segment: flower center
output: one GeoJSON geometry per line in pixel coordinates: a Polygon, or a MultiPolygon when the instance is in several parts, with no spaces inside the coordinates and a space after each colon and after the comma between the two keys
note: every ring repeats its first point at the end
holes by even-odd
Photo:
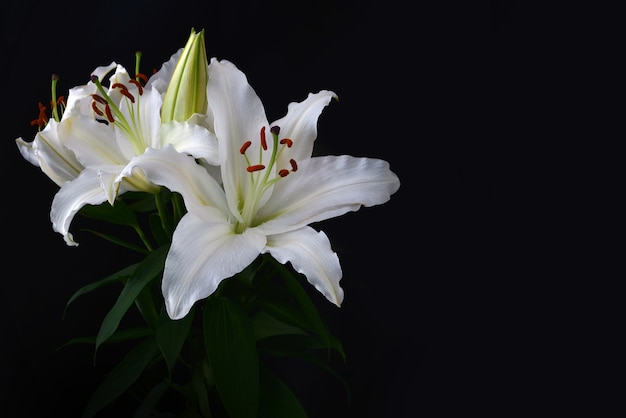
{"type": "Polygon", "coordinates": [[[263,197],[272,185],[281,179],[293,172],[297,171],[298,167],[295,159],[289,159],[289,167],[275,167],[280,156],[285,150],[293,146],[293,141],[288,138],[283,138],[279,140],[280,127],[276,126],[270,128],[273,144],[270,157],[266,167],[263,163],[263,153],[268,151],[268,147],[266,137],[266,127],[264,126],[260,129],[259,140],[259,157],[258,162],[252,162],[247,154],[247,150],[252,146],[252,141],[247,141],[240,147],[240,152],[246,160],[247,166],[246,170],[249,174],[250,178],[250,185],[240,211],[243,218],[243,222],[237,225],[236,231],[240,233],[252,224],[254,216],[263,197]]]}
{"type": "Polygon", "coordinates": [[[128,81],[131,87],[118,82],[114,83],[110,86],[110,90],[117,89],[123,97],[122,100],[126,100],[129,110],[127,118],[105,90],[97,76],[92,75],[91,79],[97,87],[99,94],[92,94],[92,109],[101,122],[113,124],[123,131],[138,156],[146,150],[147,143],[142,132],[142,126],[140,122],[140,98],[143,94],[143,88],[141,81],[147,81],[147,77],[141,73],[137,73],[136,78],[128,81]]]}

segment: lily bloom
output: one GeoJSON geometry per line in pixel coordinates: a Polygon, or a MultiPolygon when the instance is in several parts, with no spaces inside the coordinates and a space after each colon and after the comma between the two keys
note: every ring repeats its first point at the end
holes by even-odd
{"type": "Polygon", "coordinates": [[[182,195],[188,211],[177,225],[165,264],[162,289],[168,314],[173,320],[185,317],[195,302],[207,297],[216,290],[220,282],[240,272],[264,252],[283,264],[288,262],[331,302],[340,307],[343,299],[343,291],[339,283],[343,273],[338,259],[325,232],[312,229],[309,224],[342,215],[360,208],[385,203],[399,189],[400,181],[385,160],[344,155],[312,157],[313,145],[317,135],[317,121],[322,111],[337,94],[328,90],[312,93],[302,102],[289,104],[286,116],[271,123],[267,119],[263,105],[243,73],[230,62],[213,58],[209,66],[208,101],[214,120],[214,131],[218,140],[222,183],[195,161],[166,145],[159,154],[148,148],[138,170],[130,163],[122,177],[140,170],[148,179],[182,195]]]}
{"type": "MultiPolygon", "coordinates": [[[[215,135],[206,128],[206,115],[187,114],[187,120],[182,120],[183,111],[176,111],[175,95],[168,95],[166,86],[175,85],[176,91],[191,78],[187,71],[180,70],[179,60],[184,67],[190,60],[196,69],[202,69],[197,60],[187,59],[190,54],[199,54],[204,60],[204,66],[209,67],[204,52],[204,34],[192,32],[185,49],[181,48],[162,68],[149,79],[141,73],[132,78],[123,66],[114,62],[104,67],[98,67],[87,84],[70,89],[67,107],[59,124],[50,124],[49,134],[45,128],[31,147],[18,139],[18,145],[29,161],[38,162],[43,167],[60,161],[76,169],[62,178],[63,182],[56,182],[61,186],[52,201],[51,216],[53,229],[62,234],[67,245],[78,245],[69,230],[73,217],[86,204],[96,205],[106,202],[113,204],[116,197],[128,191],[158,192],[161,187],[149,181],[138,171],[125,176],[119,176],[132,160],[133,165],[141,164],[141,156],[148,149],[159,149],[169,143],[179,152],[189,154],[209,164],[217,164],[217,144],[215,135]],[[60,149],[75,157],[75,161],[60,152],[49,152],[44,155],[39,149],[53,141],[42,141],[49,137],[58,141],[60,149]],[[164,98],[173,97],[167,101],[169,110],[176,118],[168,117],[165,124],[161,121],[161,111],[164,98]],[[107,87],[102,84],[105,76],[114,69],[107,87]],[[187,58],[181,62],[180,57],[187,58]]],[[[206,77],[193,87],[201,103],[199,107],[189,103],[180,103],[184,109],[206,109],[206,77]]]]}

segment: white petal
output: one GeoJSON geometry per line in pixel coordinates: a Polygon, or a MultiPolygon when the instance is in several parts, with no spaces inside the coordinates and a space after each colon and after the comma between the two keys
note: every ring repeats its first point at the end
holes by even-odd
{"type": "Polygon", "coordinates": [[[342,272],[337,254],[332,249],[327,236],[322,231],[318,232],[308,226],[297,230],[282,234],[268,236],[268,240],[265,252],[269,252],[278,261],[284,264],[290,262],[296,271],[305,275],[308,281],[331,302],[338,306],[342,303],[344,295],[343,289],[339,286],[339,282],[342,276],[342,272]]]}
{"type": "Polygon", "coordinates": [[[101,166],[96,166],[99,179],[100,177],[101,186],[109,203],[113,205],[116,198],[127,191],[144,191],[148,192],[153,191],[158,191],[158,187],[147,181],[141,176],[133,176],[132,182],[124,182],[122,177],[120,175],[125,168],[124,166],[101,166]]]}
{"type": "Polygon", "coordinates": [[[202,127],[191,123],[173,121],[162,125],[160,133],[162,142],[161,146],[171,143],[178,152],[185,152],[197,158],[201,158],[210,164],[219,165],[217,140],[214,134],[202,127]]]}
{"type": "Polygon", "coordinates": [[[34,165],[40,167],[43,172],[59,186],[77,177],[84,167],[78,160],[73,152],[62,144],[58,134],[58,123],[52,119],[48,123],[44,129],[36,135],[34,140],[30,143],[25,142],[22,138],[18,138],[16,142],[23,157],[34,165]]]}
{"type": "MultiPolygon", "coordinates": [[[[89,115],[93,117],[93,112],[91,106],[92,99],[91,94],[97,93],[97,85],[90,80],[87,84],[74,87],[69,90],[65,109],[63,114],[62,119],[78,114],[86,116],[89,115]]],[[[117,67],[117,62],[113,62],[106,66],[97,67],[91,74],[96,76],[102,81],[105,75],[117,67]]]]}
{"type": "Polygon", "coordinates": [[[399,179],[389,168],[389,164],[384,160],[368,158],[360,158],[344,155],[316,157],[304,161],[298,170],[275,184],[272,197],[257,214],[257,221],[268,220],[261,227],[267,235],[297,229],[308,224],[342,215],[350,211],[356,211],[362,206],[371,206],[386,203],[399,187],[399,179]]]}
{"type": "Polygon", "coordinates": [[[203,213],[187,213],[180,221],[174,233],[171,247],[166,258],[162,287],[167,311],[171,319],[180,319],[186,315],[196,301],[207,297],[215,291],[221,281],[240,272],[251,263],[259,255],[265,244],[265,237],[252,228],[241,234],[233,233],[233,226],[224,219],[220,219],[213,208],[205,208],[203,213]]]}
{"type": "Polygon", "coordinates": [[[116,142],[116,138],[115,127],[100,123],[91,118],[85,116],[75,115],[75,116],[64,120],[59,126],[59,135],[64,138],[68,147],[73,150],[79,160],[87,167],[100,164],[125,165],[127,161],[127,157],[121,151],[116,142]]]}
{"type": "MultiPolygon", "coordinates": [[[[272,123],[272,126],[280,126],[280,138],[289,138],[293,140],[294,144],[290,153],[283,153],[281,156],[288,158],[293,158],[298,161],[311,157],[313,148],[314,142],[317,137],[317,127],[318,119],[322,111],[330,102],[332,98],[337,99],[336,93],[325,90],[316,94],[310,93],[306,99],[299,103],[292,102],[288,106],[288,111],[286,116],[272,123]]],[[[281,167],[289,167],[288,160],[283,162],[280,158],[277,164],[281,167]]]]}
{"type": "Polygon", "coordinates": [[[51,218],[53,230],[62,234],[67,245],[78,245],[73,239],[72,235],[69,231],[69,227],[75,214],[84,206],[88,204],[97,205],[106,201],[106,197],[102,189],[100,180],[97,173],[94,169],[87,168],[75,179],[64,184],[55,195],[51,207],[51,218]]]}
{"type": "MultiPolygon", "coordinates": [[[[226,60],[219,61],[213,58],[209,66],[209,78],[207,86],[208,101],[214,117],[215,133],[219,142],[223,184],[233,213],[239,216],[238,205],[241,197],[246,195],[249,183],[249,174],[246,170],[248,165],[245,159],[240,153],[241,146],[248,140],[253,141],[254,145],[249,148],[249,157],[251,161],[258,161],[259,137],[261,127],[269,128],[264,108],[259,98],[248,82],[245,74],[236,68],[234,64],[226,60]]],[[[271,136],[268,130],[267,137],[271,136]]]]}
{"type": "Polygon", "coordinates": [[[148,180],[156,184],[166,187],[174,192],[179,192],[182,196],[189,212],[207,206],[216,207],[224,213],[224,217],[228,216],[229,210],[223,190],[218,181],[209,174],[205,168],[197,163],[193,157],[177,152],[172,145],[159,149],[149,149],[142,155],[134,158],[121,173],[118,179],[132,176],[135,168],[141,169],[148,180]]]}

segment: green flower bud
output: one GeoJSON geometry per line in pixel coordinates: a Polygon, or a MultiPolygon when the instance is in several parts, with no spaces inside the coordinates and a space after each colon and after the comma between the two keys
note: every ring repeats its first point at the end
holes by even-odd
{"type": "Polygon", "coordinates": [[[208,65],[204,37],[204,30],[197,33],[193,29],[173,73],[172,77],[164,98],[161,113],[162,124],[172,121],[185,121],[196,113],[204,114],[207,110],[208,104],[206,90],[208,79],[208,65]]]}

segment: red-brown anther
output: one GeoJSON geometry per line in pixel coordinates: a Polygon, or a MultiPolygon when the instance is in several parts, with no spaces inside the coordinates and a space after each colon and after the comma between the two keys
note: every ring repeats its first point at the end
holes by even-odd
{"type": "Polygon", "coordinates": [[[40,117],[36,119],[35,119],[30,122],[31,127],[32,126],[37,125],[39,129],[40,128],[46,124],[48,120],[46,116],[45,118],[40,117]]]}
{"type": "Polygon", "coordinates": [[[246,141],[242,146],[240,149],[240,153],[243,154],[245,154],[246,150],[250,147],[251,143],[251,141],[246,141]]]}
{"type": "Polygon", "coordinates": [[[278,173],[280,177],[286,177],[289,173],[289,171],[285,169],[281,169],[278,173]]]}
{"type": "Polygon", "coordinates": [[[143,93],[143,88],[140,82],[134,79],[130,79],[129,82],[137,86],[139,93],[139,95],[142,95],[143,93]]]}
{"type": "Polygon", "coordinates": [[[57,105],[63,104],[64,105],[66,104],[65,99],[65,97],[63,96],[59,96],[59,98],[57,100],[57,105]]]}
{"type": "Polygon", "coordinates": [[[123,84],[119,83],[115,83],[113,84],[112,84],[111,88],[118,88],[120,89],[120,93],[127,97],[133,104],[135,100],[135,99],[133,95],[129,92],[127,87],[123,84]]]}
{"type": "Polygon", "coordinates": [[[287,145],[288,148],[292,147],[293,143],[294,142],[290,139],[288,138],[284,138],[280,140],[280,144],[285,145],[287,145]]]}
{"type": "Polygon", "coordinates": [[[120,93],[127,97],[131,102],[131,103],[135,103],[135,99],[133,95],[129,92],[127,88],[120,90],[120,93]]]}
{"type": "Polygon", "coordinates": [[[97,107],[97,103],[94,101],[93,101],[91,106],[93,111],[100,116],[102,116],[104,115],[102,111],[97,107]]]}
{"type": "Polygon", "coordinates": [[[100,96],[96,94],[91,94],[92,98],[96,101],[102,104],[108,104],[108,103],[105,99],[100,96]]]}
{"type": "Polygon", "coordinates": [[[297,171],[298,167],[296,161],[294,159],[290,159],[290,162],[292,169],[293,172],[297,171]]]}
{"type": "MultiPolygon", "coordinates": [[[[137,73],[136,76],[137,77],[144,81],[145,82],[149,81],[148,80],[148,78],[145,74],[141,73],[137,73]]],[[[154,70],[153,73],[157,71],[155,70],[154,70]]]]}
{"type": "Polygon", "coordinates": [[[247,171],[251,173],[257,171],[259,171],[265,169],[265,166],[261,164],[256,164],[258,165],[252,165],[247,167],[247,171]]]}
{"type": "Polygon", "coordinates": [[[107,118],[109,122],[114,123],[115,120],[114,120],[110,106],[108,104],[105,106],[105,110],[107,118]]]}
{"type": "Polygon", "coordinates": [[[267,150],[266,136],[265,133],[265,126],[263,126],[260,131],[260,139],[263,150],[267,150]]]}
{"type": "Polygon", "coordinates": [[[41,102],[38,103],[39,113],[38,118],[31,121],[30,124],[32,126],[36,125],[40,128],[48,122],[48,118],[45,112],[48,108],[41,102]]]}

